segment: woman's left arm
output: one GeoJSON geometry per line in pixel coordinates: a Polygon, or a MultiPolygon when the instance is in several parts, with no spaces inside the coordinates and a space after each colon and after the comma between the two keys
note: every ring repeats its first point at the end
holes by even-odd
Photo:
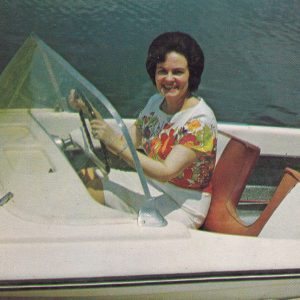
{"type": "MultiPolygon", "coordinates": [[[[146,175],[159,181],[168,181],[178,175],[196,159],[196,151],[182,145],[175,145],[165,160],[161,161],[155,160],[142,153],[136,152],[141,163],[143,169],[146,175]]],[[[129,165],[134,166],[134,162],[130,151],[126,145],[126,141],[119,136],[103,119],[96,119],[91,121],[91,126],[93,135],[95,138],[100,139],[105,143],[109,150],[119,156],[129,164],[129,165]]],[[[133,141],[136,147],[139,142],[140,137],[137,129],[134,124],[130,131],[130,135],[133,136],[133,141]]]]}
{"type": "MultiPolygon", "coordinates": [[[[193,163],[196,159],[196,155],[195,151],[182,145],[175,145],[172,149],[166,159],[162,161],[155,160],[142,153],[138,152],[137,153],[139,159],[143,169],[146,175],[152,178],[162,182],[166,182],[174,178],[180,174],[183,170],[193,163]]],[[[123,147],[125,146],[119,147],[118,145],[118,150],[114,150],[115,152],[119,151],[118,156],[125,160],[129,165],[134,166],[133,158],[129,149],[123,147]]]]}
{"type": "Polygon", "coordinates": [[[139,157],[141,161],[144,170],[146,174],[150,177],[155,179],[159,181],[165,182],[170,180],[176,177],[185,169],[189,166],[195,161],[197,156],[195,151],[185,146],[181,145],[175,145],[172,149],[164,161],[159,161],[152,159],[145,155],[143,157],[139,157]]]}

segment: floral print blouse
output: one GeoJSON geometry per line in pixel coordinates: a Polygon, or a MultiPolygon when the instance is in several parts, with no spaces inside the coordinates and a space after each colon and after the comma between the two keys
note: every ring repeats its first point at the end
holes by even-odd
{"type": "Polygon", "coordinates": [[[157,94],[150,98],[147,104],[140,114],[135,124],[141,130],[142,136],[142,146],[147,155],[156,160],[165,160],[174,145],[181,144],[194,150],[197,154],[197,159],[178,176],[169,181],[177,186],[185,188],[202,190],[208,187],[214,168],[216,156],[217,132],[217,125],[215,117],[212,111],[202,98],[199,98],[200,102],[195,106],[183,111],[177,113],[173,115],[169,115],[163,112],[160,108],[163,98],[161,95],[157,94]]]}

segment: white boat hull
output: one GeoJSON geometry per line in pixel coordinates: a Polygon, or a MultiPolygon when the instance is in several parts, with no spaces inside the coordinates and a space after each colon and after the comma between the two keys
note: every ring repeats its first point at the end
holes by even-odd
{"type": "MultiPolygon", "coordinates": [[[[0,188],[1,196],[8,192],[13,192],[13,198],[0,207],[1,240],[0,255],[0,297],[23,297],[60,296],[84,298],[88,295],[101,298],[148,299],[230,299],[235,298],[246,299],[296,297],[300,295],[300,257],[299,220],[281,220],[287,210],[279,211],[279,217],[284,227],[295,226],[292,236],[285,235],[284,229],[277,237],[275,227],[281,224],[271,224],[267,234],[272,238],[235,236],[186,229],[179,223],[171,222],[164,228],[138,227],[136,218],[98,204],[90,196],[69,162],[42,127],[47,126],[51,133],[65,138],[79,121],[76,114],[51,112],[42,110],[30,113],[22,110],[0,111],[0,188]]],[[[260,146],[264,155],[284,155],[299,156],[299,129],[272,128],[227,124],[220,124],[219,129],[232,133],[260,146]],[[287,147],[276,148],[278,139],[287,147]]],[[[295,205],[300,191],[298,185],[287,202],[297,211],[295,205]]],[[[226,143],[226,138],[220,138],[219,153],[226,143]]]]}

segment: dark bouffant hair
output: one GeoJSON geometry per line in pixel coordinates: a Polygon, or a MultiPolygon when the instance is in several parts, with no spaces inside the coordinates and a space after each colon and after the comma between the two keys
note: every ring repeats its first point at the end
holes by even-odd
{"type": "Polygon", "coordinates": [[[149,75],[154,85],[155,85],[155,77],[156,67],[158,63],[164,62],[168,53],[174,51],[183,55],[187,59],[190,76],[189,79],[189,89],[191,92],[196,91],[201,81],[201,77],[204,67],[204,55],[202,50],[198,43],[189,35],[185,33],[179,32],[167,32],[160,35],[152,41],[150,45],[148,50],[148,54],[146,62],[146,68],[149,75]]]}

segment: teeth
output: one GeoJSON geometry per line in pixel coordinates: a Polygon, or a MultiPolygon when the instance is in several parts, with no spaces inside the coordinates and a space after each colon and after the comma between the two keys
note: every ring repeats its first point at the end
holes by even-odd
{"type": "Polygon", "coordinates": [[[167,86],[165,84],[164,88],[167,89],[171,89],[175,88],[175,85],[167,86]]]}

